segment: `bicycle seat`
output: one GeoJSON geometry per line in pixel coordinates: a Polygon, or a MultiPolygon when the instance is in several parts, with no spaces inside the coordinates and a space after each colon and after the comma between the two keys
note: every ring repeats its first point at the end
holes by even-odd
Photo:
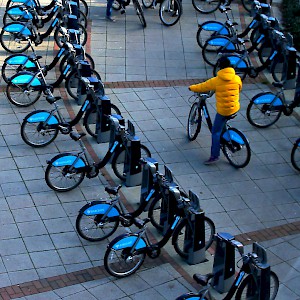
{"type": "Polygon", "coordinates": [[[137,218],[134,218],[133,222],[136,226],[137,227],[140,229],[144,227],[146,223],[147,224],[149,221],[150,223],[150,218],[141,219],[137,218]]]}
{"type": "Polygon", "coordinates": [[[224,232],[220,232],[215,235],[217,236],[221,239],[227,241],[229,241],[234,240],[234,236],[233,236],[229,233],[224,232]]]}
{"type": "Polygon", "coordinates": [[[228,120],[235,118],[237,115],[237,113],[234,114],[226,117],[227,121],[228,120]]]}
{"type": "Polygon", "coordinates": [[[214,277],[214,274],[212,273],[208,273],[210,274],[203,275],[199,274],[195,274],[193,275],[193,279],[199,284],[203,286],[206,286],[207,285],[209,280],[214,277]]]}
{"type": "Polygon", "coordinates": [[[87,134],[83,133],[79,133],[72,131],[70,132],[70,136],[73,140],[77,141],[81,139],[81,138],[87,134]]]}
{"type": "Polygon", "coordinates": [[[55,102],[61,100],[59,99],[63,99],[59,96],[54,97],[53,95],[47,95],[46,99],[48,103],[52,104],[55,103],[55,102]]]}
{"type": "Polygon", "coordinates": [[[122,186],[123,185],[119,185],[114,187],[108,186],[106,186],[105,189],[106,192],[113,195],[117,195],[119,190],[122,186]]]}

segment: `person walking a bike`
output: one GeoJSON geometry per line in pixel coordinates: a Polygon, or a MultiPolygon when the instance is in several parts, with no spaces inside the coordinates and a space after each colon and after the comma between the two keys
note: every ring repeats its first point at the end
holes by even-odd
{"type": "Polygon", "coordinates": [[[197,93],[201,93],[205,92],[214,91],[216,95],[216,108],[217,112],[214,121],[212,129],[212,138],[211,153],[210,158],[203,164],[209,165],[214,163],[219,160],[220,152],[220,139],[222,131],[227,119],[232,115],[239,111],[240,107],[239,98],[239,94],[242,88],[242,82],[240,77],[234,73],[236,72],[231,66],[229,59],[226,57],[221,57],[219,62],[220,64],[220,69],[217,74],[217,76],[210,79],[202,83],[197,84],[189,86],[189,90],[197,93]]]}

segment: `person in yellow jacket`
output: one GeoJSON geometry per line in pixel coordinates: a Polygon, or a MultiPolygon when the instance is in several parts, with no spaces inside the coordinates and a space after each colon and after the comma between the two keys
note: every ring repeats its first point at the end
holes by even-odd
{"type": "Polygon", "coordinates": [[[221,57],[219,61],[220,70],[218,71],[217,76],[210,79],[202,83],[197,84],[189,86],[189,88],[191,91],[200,93],[203,92],[215,91],[216,103],[216,108],[217,112],[215,118],[212,129],[212,138],[211,155],[207,161],[203,162],[208,165],[216,162],[219,160],[220,152],[220,137],[224,126],[226,122],[227,117],[232,115],[239,111],[240,107],[239,98],[239,94],[242,88],[242,82],[240,77],[234,73],[236,72],[231,66],[229,59],[226,57],[221,57]]]}

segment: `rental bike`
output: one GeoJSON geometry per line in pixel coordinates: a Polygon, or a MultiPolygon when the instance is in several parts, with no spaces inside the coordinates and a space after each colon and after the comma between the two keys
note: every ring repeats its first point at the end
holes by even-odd
{"type": "MultiPolygon", "coordinates": [[[[245,167],[249,163],[251,156],[251,152],[249,143],[246,137],[242,132],[235,128],[229,126],[229,125],[226,121],[220,140],[221,148],[225,156],[228,160],[230,164],[236,168],[241,168],[245,167]]],[[[201,129],[202,119],[204,117],[206,121],[208,127],[211,132],[212,128],[212,123],[206,102],[207,99],[212,96],[212,94],[196,93],[190,99],[194,99],[189,113],[187,127],[187,132],[189,140],[192,141],[196,139],[201,129]]],[[[228,117],[228,121],[233,118],[237,115],[235,114],[228,117]]]]}
{"type": "Polygon", "coordinates": [[[171,26],[176,24],[179,20],[182,14],[182,5],[181,0],[142,0],[143,6],[146,8],[153,8],[158,4],[160,4],[159,11],[159,16],[162,23],[167,26],[171,26]]]}
{"type": "MultiPolygon", "coordinates": [[[[253,248],[250,253],[244,254],[244,249],[241,243],[233,239],[234,237],[229,234],[223,233],[218,233],[217,235],[225,240],[229,244],[236,248],[242,257],[237,263],[238,265],[241,260],[243,264],[239,267],[239,271],[234,281],[227,294],[223,299],[224,300],[237,299],[235,300],[248,299],[255,299],[274,300],[277,295],[279,287],[279,281],[276,273],[270,270],[263,275],[261,273],[261,268],[266,266],[266,252],[264,248],[257,243],[253,243],[253,248]],[[227,235],[232,237],[228,239],[227,235]]],[[[213,280],[216,274],[211,273],[204,275],[198,274],[194,274],[193,277],[196,282],[203,287],[196,293],[191,292],[180,296],[175,300],[211,300],[216,299],[211,295],[211,290],[213,287],[213,280]]]]}
{"type": "Polygon", "coordinates": [[[300,138],[298,138],[294,143],[291,153],[291,161],[293,166],[296,170],[300,171],[300,138]]]}
{"type": "MultiPolygon", "coordinates": [[[[111,275],[120,278],[129,276],[137,271],[143,263],[147,255],[152,259],[157,258],[160,254],[161,248],[163,248],[172,236],[172,244],[177,243],[177,239],[181,239],[182,231],[177,229],[181,222],[186,219],[194,208],[199,207],[199,201],[198,197],[193,197],[194,202],[188,198],[182,197],[179,190],[171,183],[167,188],[170,205],[174,210],[174,216],[168,225],[165,233],[161,240],[155,243],[150,242],[147,232],[147,223],[151,220],[148,218],[142,220],[135,218],[133,224],[141,229],[136,233],[131,233],[120,235],[110,242],[105,253],[104,260],[104,265],[107,272],[111,275]]],[[[210,245],[212,241],[212,235],[210,238],[210,245]]],[[[198,230],[204,230],[204,228],[198,228],[198,230]]],[[[181,256],[181,252],[175,249],[181,256]]]]}
{"type": "Polygon", "coordinates": [[[281,82],[272,82],[274,87],[280,88],[277,93],[267,92],[263,92],[256,95],[251,99],[248,105],[246,115],[249,122],[252,125],[259,128],[266,128],[276,123],[282,114],[282,113],[287,116],[290,116],[295,108],[300,105],[300,97],[296,92],[293,101],[288,103],[285,97],[284,90],[284,84],[281,82]]]}
{"type": "MultiPolygon", "coordinates": [[[[110,143],[109,148],[103,159],[98,162],[91,161],[85,146],[81,139],[86,134],[77,134],[71,131],[70,136],[73,140],[78,141],[81,149],[81,151],[77,153],[63,153],[59,154],[47,161],[47,166],[45,172],[45,179],[48,186],[52,189],[59,192],[64,192],[69,191],[77,187],[84,179],[84,177],[91,178],[98,176],[99,170],[105,166],[111,159],[112,168],[117,177],[122,175],[121,179],[126,180],[126,174],[120,171],[121,167],[124,169],[124,160],[126,160],[125,156],[128,156],[128,134],[125,128],[125,125],[120,124],[121,115],[111,115],[109,118],[111,126],[114,128],[115,133],[114,141],[110,143]]],[[[145,145],[140,145],[140,157],[151,157],[151,153],[145,145]]]]}
{"type": "MultiPolygon", "coordinates": [[[[87,96],[77,114],[71,121],[66,121],[62,114],[60,112],[58,104],[56,102],[62,98],[60,97],[55,97],[49,94],[46,98],[47,102],[54,105],[54,109],[50,111],[44,110],[36,110],[25,116],[21,125],[21,136],[24,142],[30,146],[35,147],[43,147],[48,145],[54,141],[60,131],[63,134],[69,134],[74,126],[79,123],[84,114],[83,123],[87,132],[92,134],[94,137],[96,134],[93,128],[96,128],[96,123],[97,117],[94,115],[98,115],[98,120],[100,117],[100,113],[98,110],[99,101],[103,99],[107,99],[102,82],[97,82],[97,93],[95,91],[88,78],[82,78],[81,81],[85,86],[87,96]]],[[[111,114],[121,115],[120,110],[114,104],[110,104],[111,114]]]]}
{"type": "MultiPolygon", "coordinates": [[[[140,0],[132,0],[132,1],[134,8],[143,27],[145,28],[147,25],[144,14],[143,9],[140,4],[139,1],[140,0]]],[[[112,7],[116,10],[121,10],[122,8],[121,14],[125,13],[125,7],[129,5],[130,4],[130,0],[115,0],[112,7]]]]}
{"type": "MultiPolygon", "coordinates": [[[[195,9],[199,12],[204,14],[208,14],[216,11],[222,4],[228,6],[231,4],[232,0],[192,0],[192,3],[195,9]]],[[[253,3],[256,0],[241,0],[243,7],[250,13],[253,3]]],[[[272,4],[272,0],[264,0],[260,2],[263,2],[271,5],[272,4]]]]}

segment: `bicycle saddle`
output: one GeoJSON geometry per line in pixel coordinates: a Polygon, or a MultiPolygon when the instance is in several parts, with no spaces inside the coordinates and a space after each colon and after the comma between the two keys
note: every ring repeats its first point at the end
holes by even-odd
{"type": "Polygon", "coordinates": [[[105,189],[106,192],[113,195],[117,195],[119,190],[122,186],[123,185],[119,185],[114,187],[108,186],[106,186],[105,189]]]}
{"type": "Polygon", "coordinates": [[[137,218],[134,218],[133,222],[137,228],[138,227],[140,229],[144,227],[146,223],[147,224],[149,221],[150,223],[150,218],[141,219],[137,218]]]}
{"type": "Polygon", "coordinates": [[[77,141],[81,139],[81,138],[87,134],[83,133],[79,133],[72,131],[70,133],[70,137],[75,141],[77,141]]]}
{"type": "Polygon", "coordinates": [[[203,286],[206,286],[207,285],[209,280],[214,277],[214,274],[212,273],[208,273],[210,274],[203,275],[199,274],[195,274],[193,275],[193,279],[199,284],[203,286]]]}
{"type": "Polygon", "coordinates": [[[51,104],[56,103],[54,102],[61,100],[59,99],[63,99],[59,96],[54,97],[53,95],[47,95],[46,98],[47,102],[51,104]]]}

